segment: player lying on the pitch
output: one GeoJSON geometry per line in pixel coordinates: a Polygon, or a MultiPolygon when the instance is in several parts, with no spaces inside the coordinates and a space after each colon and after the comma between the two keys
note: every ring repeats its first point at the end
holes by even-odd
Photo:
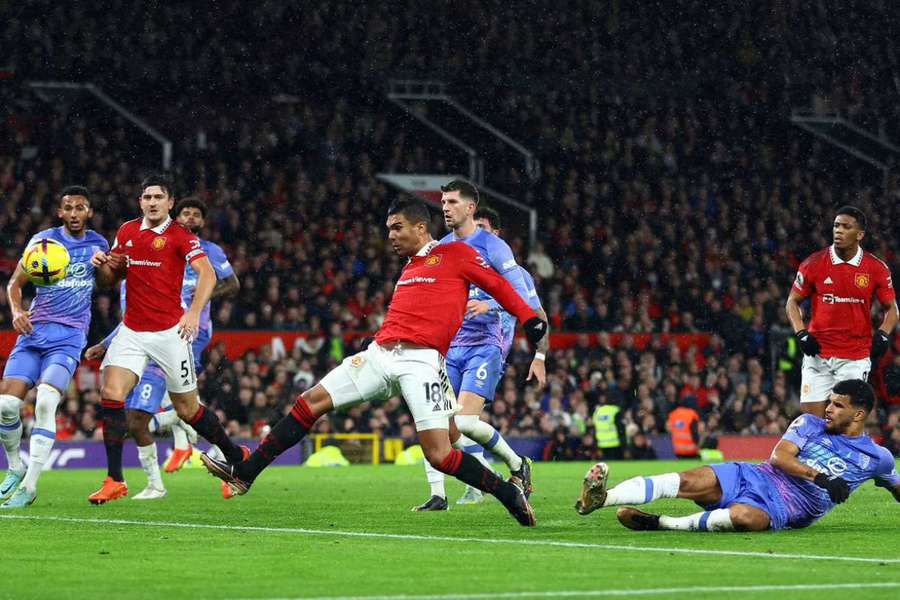
{"type": "Polygon", "coordinates": [[[630,507],[618,508],[617,518],[624,526],[634,530],[757,531],[807,527],[828,513],[868,479],[875,479],[875,486],[888,488],[900,503],[900,480],[892,453],[873,442],[864,432],[866,417],[874,406],[875,396],[872,387],[862,379],[840,381],[834,388],[823,419],[808,414],[798,417],[789,427],[767,462],[757,464],[733,462],[701,467],[683,472],[629,479],[607,490],[608,467],[603,463],[596,464],[585,477],[581,498],[574,507],[582,516],[602,507],[646,503],[662,498],[680,498],[694,501],[707,510],[683,517],[650,514],[630,507]]]}

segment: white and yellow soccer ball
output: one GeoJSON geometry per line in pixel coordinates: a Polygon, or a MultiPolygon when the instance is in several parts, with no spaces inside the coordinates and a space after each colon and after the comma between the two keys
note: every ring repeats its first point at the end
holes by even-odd
{"type": "Polygon", "coordinates": [[[50,286],[56,284],[65,277],[70,261],[70,256],[68,251],[62,243],[51,239],[44,239],[36,242],[27,248],[22,258],[21,264],[23,269],[33,283],[38,286],[50,286]]]}

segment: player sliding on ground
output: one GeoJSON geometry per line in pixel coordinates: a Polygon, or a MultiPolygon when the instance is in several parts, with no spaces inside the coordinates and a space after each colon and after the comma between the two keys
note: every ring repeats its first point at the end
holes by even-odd
{"type": "Polygon", "coordinates": [[[399,201],[388,210],[387,225],[391,245],[396,253],[409,259],[400,276],[383,325],[367,349],[346,359],[312,388],[298,397],[290,413],[279,421],[248,460],[223,462],[202,454],[201,458],[211,473],[229,483],[237,494],[246,493],[256,478],[276,457],[306,436],[319,417],[336,409],[402,395],[413,417],[426,460],[437,469],[496,497],[523,526],[535,525],[534,513],[523,492],[522,482],[513,477],[506,481],[460,450],[451,447],[448,424],[456,411],[443,361],[451,341],[463,319],[471,283],[485,290],[523,323],[526,336],[534,344],[544,336],[546,325],[499,274],[471,247],[461,242],[438,245],[431,235],[429,209],[420,201],[399,201]]]}
{"type": "Polygon", "coordinates": [[[702,467],[679,473],[633,478],[607,490],[608,467],[602,463],[595,465],[585,478],[581,499],[576,504],[576,510],[583,516],[601,507],[647,503],[662,498],[682,498],[706,507],[705,511],[682,517],[650,514],[631,507],[618,508],[617,518],[627,528],[638,530],[726,531],[757,531],[808,527],[847,499],[852,492],[870,478],[877,486],[887,488],[900,503],[900,481],[891,452],[873,442],[864,432],[865,421],[875,402],[874,390],[865,380],[853,379],[835,384],[823,419],[809,414],[798,417],[789,427],[767,462],[756,464],[734,462],[702,467]]]}

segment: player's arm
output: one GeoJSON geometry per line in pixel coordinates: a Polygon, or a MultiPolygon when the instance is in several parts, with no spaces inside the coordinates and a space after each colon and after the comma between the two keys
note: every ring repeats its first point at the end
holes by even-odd
{"type": "Polygon", "coordinates": [[[536,347],[535,355],[530,365],[526,381],[531,381],[532,377],[536,379],[538,384],[537,389],[540,391],[546,384],[546,357],[549,352],[550,342],[550,333],[548,316],[542,306],[537,306],[535,310],[539,318],[547,324],[546,329],[547,333],[537,342],[536,347]]]}
{"type": "Polygon", "coordinates": [[[773,450],[769,463],[789,475],[810,481],[827,491],[832,501],[836,503],[843,503],[849,496],[850,492],[849,483],[840,477],[830,478],[825,474],[802,462],[797,458],[801,447],[787,439],[782,439],[773,450]]]}
{"type": "Polygon", "coordinates": [[[211,295],[210,299],[214,299],[222,297],[232,297],[236,295],[240,288],[240,283],[236,275],[233,272],[230,276],[223,279],[217,279],[211,295]]]}
{"type": "Polygon", "coordinates": [[[881,357],[886,353],[890,346],[890,336],[897,325],[899,316],[896,295],[890,270],[884,265],[882,271],[876,275],[875,295],[884,309],[885,313],[882,323],[873,335],[870,355],[874,368],[881,357]]]}
{"type": "Polygon", "coordinates": [[[464,255],[460,257],[459,265],[460,273],[465,280],[485,291],[499,302],[502,307],[512,314],[520,321],[530,342],[536,343],[546,334],[546,322],[541,321],[533,309],[527,304],[506,279],[497,274],[483,258],[474,250],[464,245],[459,245],[460,251],[464,255]]]}
{"type": "Polygon", "coordinates": [[[198,275],[198,282],[191,306],[188,310],[195,312],[199,315],[203,308],[210,300],[217,281],[212,265],[206,256],[202,256],[192,261],[191,266],[198,275]]]}
{"type": "Polygon", "coordinates": [[[91,258],[91,263],[95,268],[95,279],[98,287],[105,289],[110,289],[115,287],[125,276],[125,272],[127,257],[123,254],[115,252],[119,241],[117,235],[111,251],[98,250],[91,258]]]}
{"type": "Polygon", "coordinates": [[[31,333],[33,330],[29,312],[24,309],[23,304],[23,295],[22,290],[29,280],[27,275],[22,268],[20,263],[17,263],[16,267],[7,285],[7,295],[11,311],[13,327],[17,333],[26,335],[31,333]]]}
{"type": "MultiPolygon", "coordinates": [[[[797,282],[793,286],[786,302],[785,308],[787,316],[793,329],[799,345],[804,354],[811,356],[817,355],[821,350],[818,342],[814,336],[808,332],[804,324],[802,311],[800,305],[807,297],[802,293],[797,291],[797,282]]],[[[802,275],[798,273],[798,281],[802,275]]]]}

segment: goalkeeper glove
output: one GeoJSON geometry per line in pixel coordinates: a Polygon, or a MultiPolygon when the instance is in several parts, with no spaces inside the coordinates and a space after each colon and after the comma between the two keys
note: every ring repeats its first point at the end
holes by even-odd
{"type": "Polygon", "coordinates": [[[526,336],[530,343],[535,344],[543,338],[547,331],[547,323],[539,318],[537,317],[533,317],[527,321],[522,325],[526,336]]]}
{"type": "Polygon", "coordinates": [[[826,490],[833,503],[840,504],[847,500],[850,494],[850,489],[847,481],[839,477],[831,479],[824,473],[820,473],[812,480],[816,485],[826,490]]]}
{"type": "Polygon", "coordinates": [[[805,355],[812,356],[818,355],[821,350],[819,343],[815,338],[808,330],[804,329],[794,333],[802,351],[805,355]]]}

